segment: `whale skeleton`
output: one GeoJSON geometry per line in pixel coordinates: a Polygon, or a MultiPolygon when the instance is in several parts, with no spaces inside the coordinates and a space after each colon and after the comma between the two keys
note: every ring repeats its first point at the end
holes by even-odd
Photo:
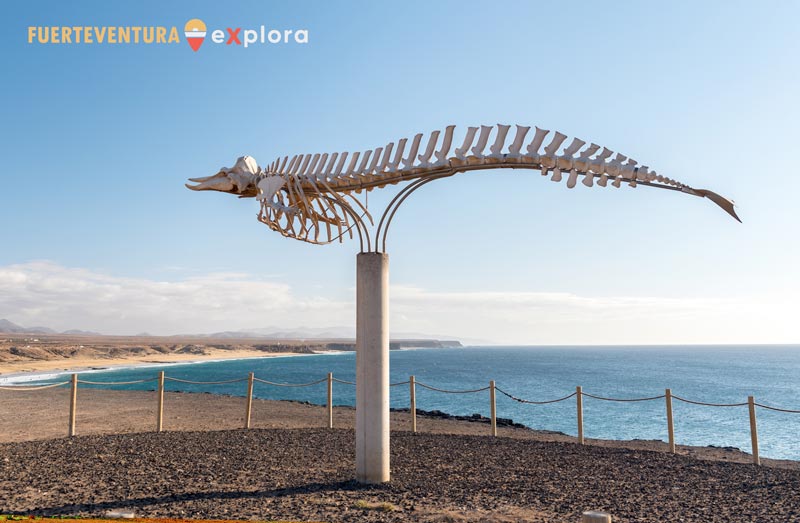
{"type": "Polygon", "coordinates": [[[374,223],[370,214],[357,196],[363,192],[404,182],[413,182],[400,198],[395,198],[382,218],[378,233],[387,215],[390,222],[397,206],[416,188],[430,181],[463,172],[503,168],[536,170],[558,183],[566,176],[566,187],[575,188],[578,182],[587,187],[609,185],[619,188],[623,183],[630,187],[641,185],[674,191],[710,199],[739,222],[733,201],[709,190],[695,188],[660,174],[624,155],[611,150],[558,132],[526,126],[497,124],[493,126],[468,127],[460,145],[453,150],[455,125],[431,132],[423,146],[423,133],[416,134],[410,142],[406,138],[364,152],[320,153],[279,157],[262,169],[251,155],[240,157],[232,168],[223,167],[213,176],[189,179],[195,185],[185,184],[188,188],[197,191],[211,190],[255,198],[260,202],[259,221],[285,236],[314,244],[325,244],[353,236],[353,227],[361,235],[366,229],[365,220],[374,223]]]}

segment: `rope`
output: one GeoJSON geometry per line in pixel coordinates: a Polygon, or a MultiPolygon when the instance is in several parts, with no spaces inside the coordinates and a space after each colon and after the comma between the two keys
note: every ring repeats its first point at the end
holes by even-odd
{"type": "Polygon", "coordinates": [[[800,413],[800,410],[783,409],[783,408],[774,407],[758,403],[755,403],[756,406],[775,411],[779,412],[790,413],[800,413]]]}
{"type": "Polygon", "coordinates": [[[156,381],[160,378],[155,378],[133,381],[108,382],[98,382],[78,379],[78,383],[94,385],[128,385],[144,383],[149,382],[156,381]]]}
{"type": "Polygon", "coordinates": [[[475,393],[484,391],[489,389],[489,386],[477,389],[467,390],[448,390],[436,388],[425,384],[420,382],[416,382],[416,384],[427,389],[439,392],[454,394],[458,394],[475,393]]]}
{"type": "Polygon", "coordinates": [[[577,392],[574,392],[564,397],[558,399],[545,401],[534,401],[521,399],[514,396],[496,387],[495,386],[495,390],[515,401],[522,403],[529,404],[533,404],[540,405],[554,403],[566,400],[576,396],[577,392]]]}
{"type": "Polygon", "coordinates": [[[707,403],[694,401],[685,399],[678,396],[672,395],[672,398],[686,403],[705,406],[722,407],[732,407],[745,406],[748,404],[746,403],[719,404],[711,403],[707,403]]]}
{"type": "Polygon", "coordinates": [[[310,386],[327,381],[327,377],[312,382],[299,384],[292,384],[278,383],[260,379],[258,378],[254,378],[254,381],[256,381],[270,385],[285,387],[303,387],[310,386]]]}
{"type": "Polygon", "coordinates": [[[221,384],[226,384],[239,382],[248,381],[248,378],[242,378],[229,380],[219,381],[194,381],[175,378],[165,376],[165,380],[178,382],[182,383],[193,384],[207,384],[205,385],[214,384],[212,385],[221,384]]]}
{"type": "Polygon", "coordinates": [[[42,386],[20,386],[4,387],[0,387],[0,390],[15,391],[35,391],[53,388],[65,385],[71,383],[68,381],[42,386]]]}
{"type": "MultiPolygon", "coordinates": [[[[536,401],[519,398],[495,386],[496,391],[519,403],[541,405],[555,403],[567,400],[577,395],[577,391],[558,399],[542,401],[536,401]]],[[[59,387],[69,384],[69,380],[57,383],[39,386],[0,386],[0,390],[7,391],[36,391],[59,387]]],[[[188,384],[207,385],[227,384],[248,381],[248,378],[243,378],[218,381],[199,381],[187,380],[164,376],[165,380],[188,384]]],[[[665,395],[641,398],[609,398],[582,392],[584,396],[604,401],[623,402],[636,402],[656,400],[665,398],[665,395]]],[[[110,386],[139,384],[157,381],[159,377],[134,381],[100,382],[86,380],[77,380],[78,383],[90,385],[105,385],[110,386]]],[[[462,390],[450,390],[438,388],[416,381],[416,385],[433,391],[451,394],[462,394],[482,392],[488,390],[489,386],[476,389],[462,390]]],[[[749,405],[746,403],[710,403],[695,401],[672,395],[675,400],[694,405],[718,407],[736,407],[749,405]]],[[[296,384],[280,383],[254,378],[255,381],[270,385],[284,387],[303,387],[312,386],[327,381],[327,377],[312,382],[296,384]]],[[[754,405],[771,411],[800,414],[800,410],[787,409],[775,407],[755,402],[754,405]]],[[[348,385],[356,385],[355,382],[332,378],[332,381],[348,385]]],[[[399,382],[391,383],[390,387],[410,384],[410,380],[399,382]]]]}
{"type": "Polygon", "coordinates": [[[665,398],[665,395],[661,395],[652,397],[640,398],[629,399],[613,398],[609,398],[593,395],[588,393],[582,392],[582,395],[592,398],[600,400],[618,402],[634,402],[647,401],[661,399],[665,398]]]}

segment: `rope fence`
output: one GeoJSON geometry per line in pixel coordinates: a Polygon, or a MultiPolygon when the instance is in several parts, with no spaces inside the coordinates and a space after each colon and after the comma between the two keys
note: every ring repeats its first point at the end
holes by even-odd
{"type": "MultiPolygon", "coordinates": [[[[689,404],[713,407],[748,407],[753,463],[760,465],[756,412],[757,408],[783,413],[800,414],[800,410],[782,408],[755,402],[754,396],[749,396],[747,402],[735,403],[712,403],[693,400],[673,395],[670,389],[666,389],[664,394],[639,398],[617,398],[605,397],[584,392],[579,385],[571,394],[556,399],[544,400],[535,400],[520,398],[496,386],[495,380],[490,381],[488,386],[474,389],[454,390],[441,388],[417,381],[413,375],[408,380],[389,384],[391,387],[409,385],[410,411],[413,432],[417,432],[416,386],[432,391],[447,394],[469,394],[489,391],[491,434],[497,436],[497,421],[496,396],[497,392],[516,402],[529,405],[544,405],[557,403],[576,398],[576,408],[578,436],[578,442],[584,445],[583,402],[584,397],[600,401],[629,403],[661,400],[665,400],[669,444],[670,452],[676,453],[672,405],[672,399],[689,404]]],[[[163,409],[165,386],[166,381],[197,385],[215,385],[247,382],[245,424],[245,428],[251,428],[251,419],[254,382],[277,387],[308,387],[327,382],[327,401],[328,427],[333,429],[333,383],[355,386],[355,382],[336,378],[329,372],[326,377],[306,383],[279,383],[256,377],[252,371],[247,377],[227,380],[209,381],[199,381],[182,379],[166,376],[164,371],[160,371],[157,377],[128,381],[94,381],[79,379],[77,374],[72,374],[70,380],[51,384],[27,386],[0,386],[0,391],[26,392],[46,390],[70,385],[70,397],[69,436],[76,436],[77,391],[80,384],[99,386],[119,386],[158,382],[158,403],[156,425],[156,431],[163,432],[163,409]]]]}
{"type": "Polygon", "coordinates": [[[564,397],[552,400],[538,401],[527,400],[516,397],[505,391],[501,389],[496,387],[497,391],[515,401],[526,404],[541,405],[555,403],[559,402],[564,401],[573,397],[578,393],[574,392],[564,397]]]}
{"type": "MultiPolygon", "coordinates": [[[[160,378],[156,377],[156,378],[147,379],[131,381],[105,382],[100,382],[78,379],[78,383],[81,383],[91,385],[103,385],[110,386],[129,385],[138,384],[157,381],[160,378]]],[[[67,381],[63,383],[68,383],[67,381]]]]}
{"type": "Polygon", "coordinates": [[[755,406],[774,411],[786,413],[800,413],[800,410],[796,410],[779,408],[766,405],[758,403],[755,403],[755,406]]]}
{"type": "Polygon", "coordinates": [[[656,400],[665,398],[665,395],[661,395],[652,397],[638,398],[624,398],[626,399],[618,398],[610,398],[598,396],[583,392],[583,396],[604,401],[619,402],[638,402],[656,400]]]}
{"type": "Polygon", "coordinates": [[[281,383],[273,382],[257,378],[255,378],[255,381],[266,384],[274,386],[285,387],[306,387],[315,385],[323,382],[327,380],[327,378],[324,378],[310,382],[306,383],[295,384],[281,383]]]}
{"type": "Polygon", "coordinates": [[[749,403],[731,403],[727,404],[715,403],[708,403],[690,400],[673,395],[672,398],[685,403],[703,406],[722,407],[734,407],[745,406],[749,403]]]}
{"type": "Polygon", "coordinates": [[[41,386],[22,386],[0,387],[0,390],[15,391],[22,391],[20,392],[29,391],[35,391],[42,390],[59,387],[71,383],[68,381],[63,382],[41,386]]]}
{"type": "Polygon", "coordinates": [[[481,388],[476,389],[462,390],[448,390],[434,387],[420,382],[416,382],[417,385],[426,389],[438,392],[450,394],[465,394],[481,392],[487,390],[489,390],[489,386],[481,388]]]}
{"type": "Polygon", "coordinates": [[[248,378],[243,378],[227,380],[219,381],[195,381],[175,378],[169,377],[165,377],[165,380],[182,383],[189,384],[206,385],[210,385],[228,384],[241,382],[248,381],[248,378]]]}

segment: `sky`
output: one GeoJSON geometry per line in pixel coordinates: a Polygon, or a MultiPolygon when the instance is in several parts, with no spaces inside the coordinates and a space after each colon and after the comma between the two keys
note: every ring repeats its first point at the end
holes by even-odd
{"type": "MultiPolygon", "coordinates": [[[[450,125],[535,124],[611,148],[694,187],[709,188],[736,201],[739,224],[706,199],[646,188],[567,188],[529,171],[498,170],[469,173],[427,185],[403,204],[389,235],[391,331],[424,333],[499,344],[603,344],[800,343],[797,298],[800,293],[800,180],[796,162],[800,108],[800,4],[793,2],[537,2],[533,1],[345,2],[64,2],[4,1],[0,38],[3,168],[0,172],[0,317],[27,326],[91,330],[109,334],[179,334],[271,327],[354,326],[356,241],[318,247],[285,238],[256,221],[257,202],[212,192],[196,193],[184,188],[185,178],[210,175],[247,153],[264,165],[279,155],[368,149],[450,125]],[[29,26],[176,26],[181,41],[174,44],[28,44],[29,26]],[[197,17],[210,29],[307,29],[308,43],[236,45],[207,41],[194,53],[183,37],[184,24],[197,17]]],[[[391,187],[369,194],[373,214],[393,195],[391,187]]]]}

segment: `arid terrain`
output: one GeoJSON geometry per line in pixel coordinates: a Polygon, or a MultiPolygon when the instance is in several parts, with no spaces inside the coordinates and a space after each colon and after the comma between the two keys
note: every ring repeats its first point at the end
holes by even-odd
{"type": "Polygon", "coordinates": [[[473,422],[419,415],[417,435],[412,433],[409,412],[392,413],[392,481],[389,485],[365,487],[354,482],[354,409],[345,407],[334,408],[334,429],[328,429],[325,407],[284,401],[254,400],[252,429],[244,430],[245,398],[170,392],[165,397],[165,433],[155,433],[156,393],[87,389],[78,391],[77,437],[67,438],[69,391],[61,388],[34,392],[0,392],[0,512],[53,515],[102,515],[111,510],[132,510],[140,516],[328,521],[534,522],[567,523],[578,521],[582,510],[599,509],[612,513],[616,522],[682,521],[687,522],[787,522],[800,520],[800,469],[797,462],[764,461],[761,467],[750,464],[750,456],[734,449],[679,447],[677,456],[669,454],[665,443],[658,441],[615,442],[592,440],[581,446],[568,436],[501,425],[497,439],[490,436],[486,419],[473,422]]]}
{"type": "MultiPolygon", "coordinates": [[[[96,368],[141,363],[169,363],[210,359],[228,359],[296,354],[312,354],[317,352],[354,350],[354,340],[269,340],[253,338],[225,338],[217,339],[204,337],[176,336],[161,337],[149,336],[123,337],[119,336],[24,334],[0,333],[0,375],[25,372],[96,368]]],[[[420,340],[393,340],[390,345],[394,349],[410,346],[428,347],[457,346],[457,341],[420,340]]]]}
{"type": "Polygon", "coordinates": [[[22,372],[92,368],[141,363],[166,363],[207,359],[244,358],[288,354],[308,354],[318,350],[326,350],[326,343],[308,343],[293,341],[260,342],[255,340],[217,340],[202,338],[84,336],[13,335],[0,335],[0,374],[22,372]]]}

